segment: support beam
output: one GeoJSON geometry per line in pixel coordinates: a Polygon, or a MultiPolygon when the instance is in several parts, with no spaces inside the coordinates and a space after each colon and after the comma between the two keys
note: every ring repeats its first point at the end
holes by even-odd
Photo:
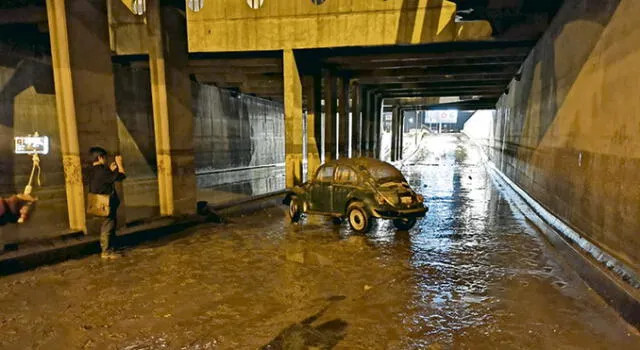
{"type": "Polygon", "coordinates": [[[343,77],[339,79],[339,124],[338,131],[339,129],[338,140],[339,143],[338,148],[338,158],[348,158],[350,151],[350,143],[351,135],[349,125],[350,127],[350,95],[349,91],[350,85],[349,78],[343,77]]]}
{"type": "Polygon", "coordinates": [[[293,50],[289,49],[283,51],[284,81],[285,90],[284,94],[285,116],[285,156],[286,178],[286,187],[291,188],[301,183],[303,179],[302,172],[303,149],[302,144],[303,140],[302,103],[302,85],[295,56],[293,50]]]}
{"type": "Polygon", "coordinates": [[[363,92],[362,95],[362,121],[360,145],[361,152],[361,156],[366,157],[370,157],[369,150],[369,138],[370,134],[371,118],[370,114],[371,110],[371,93],[369,89],[365,87],[362,87],[363,92]]]}
{"type": "Polygon", "coordinates": [[[390,161],[394,161],[398,160],[398,152],[399,138],[400,138],[398,129],[400,108],[396,105],[397,106],[393,106],[393,110],[391,130],[391,140],[390,161]]]}
{"type": "Polygon", "coordinates": [[[404,139],[404,111],[399,112],[399,123],[398,127],[399,133],[399,138],[398,143],[399,141],[398,152],[398,160],[402,160],[403,159],[404,139]]]}
{"type": "Polygon", "coordinates": [[[381,95],[377,95],[376,103],[375,108],[376,108],[375,113],[375,117],[373,127],[374,125],[374,133],[373,137],[374,143],[373,152],[374,150],[374,158],[379,159],[381,151],[381,128],[382,124],[383,102],[383,98],[381,95]]]}
{"type": "MultiPolygon", "coordinates": [[[[86,156],[90,147],[100,146],[114,153],[118,152],[117,119],[113,76],[106,10],[89,0],[66,1],[62,0],[46,0],[56,98],[56,106],[65,178],[69,223],[71,230],[81,230],[86,233],[97,231],[100,223],[95,220],[87,220],[85,213],[84,189],[82,171],[83,160],[90,161],[86,156]],[[85,18],[93,18],[88,23],[85,18]]],[[[125,223],[122,208],[119,212],[119,223],[125,223]]],[[[119,187],[119,196],[124,199],[119,187]]]]}
{"type": "Polygon", "coordinates": [[[193,214],[196,210],[196,184],[194,162],[193,131],[193,118],[191,102],[191,84],[188,68],[188,53],[186,45],[183,39],[186,34],[184,20],[174,8],[161,6],[159,1],[151,1],[146,11],[149,42],[149,62],[151,77],[151,83],[158,176],[160,211],[162,215],[193,214]]]}
{"type": "Polygon", "coordinates": [[[324,151],[323,148],[321,128],[322,100],[322,81],[319,75],[309,76],[305,81],[304,87],[307,104],[307,161],[307,179],[311,179],[314,175],[321,162],[321,155],[324,151]]]}
{"type": "Polygon", "coordinates": [[[325,142],[324,148],[325,152],[323,162],[337,159],[337,137],[336,133],[337,121],[337,78],[330,72],[326,71],[324,74],[324,84],[323,88],[324,94],[324,144],[325,142]]]}
{"type": "Polygon", "coordinates": [[[402,155],[403,139],[402,140],[403,132],[403,117],[404,111],[403,111],[401,106],[398,106],[398,111],[396,115],[396,128],[395,130],[397,134],[396,141],[396,152],[395,156],[396,160],[400,160],[402,159],[402,155]]]}
{"type": "Polygon", "coordinates": [[[351,157],[357,157],[361,156],[362,123],[361,107],[362,99],[362,92],[360,86],[356,81],[351,86],[350,95],[351,93],[351,113],[352,117],[351,140],[352,140],[351,147],[351,157]]]}
{"type": "Polygon", "coordinates": [[[369,145],[368,149],[370,157],[376,158],[380,155],[376,152],[379,135],[378,134],[378,120],[380,116],[380,104],[381,96],[375,93],[372,93],[371,104],[371,109],[370,113],[371,117],[369,131],[368,141],[369,145]]]}

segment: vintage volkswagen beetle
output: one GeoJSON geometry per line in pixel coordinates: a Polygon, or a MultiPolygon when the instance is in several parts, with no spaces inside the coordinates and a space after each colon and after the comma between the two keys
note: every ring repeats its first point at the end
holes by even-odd
{"type": "Polygon", "coordinates": [[[411,189],[401,172],[390,164],[370,158],[346,158],[328,162],[319,167],[314,177],[309,181],[288,191],[283,203],[289,206],[289,216],[293,222],[298,222],[303,214],[315,214],[331,216],[337,219],[346,218],[354,231],[361,232],[367,232],[371,228],[372,218],[391,219],[396,229],[407,230],[414,226],[418,218],[423,217],[428,210],[423,201],[423,197],[411,189]]]}

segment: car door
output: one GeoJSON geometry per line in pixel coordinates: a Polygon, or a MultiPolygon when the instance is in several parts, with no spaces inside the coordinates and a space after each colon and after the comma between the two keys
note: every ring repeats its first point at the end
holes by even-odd
{"type": "Polygon", "coordinates": [[[335,172],[335,177],[333,189],[333,210],[337,213],[344,213],[349,195],[356,186],[358,177],[354,170],[347,166],[338,166],[335,172]]]}
{"type": "Polygon", "coordinates": [[[326,165],[319,168],[317,172],[316,177],[311,185],[310,193],[311,195],[310,211],[317,212],[330,213],[332,209],[333,193],[333,185],[332,185],[334,174],[334,166],[330,165],[326,165]]]}

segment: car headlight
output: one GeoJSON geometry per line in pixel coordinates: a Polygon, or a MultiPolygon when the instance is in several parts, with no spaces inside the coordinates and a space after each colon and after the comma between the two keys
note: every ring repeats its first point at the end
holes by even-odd
{"type": "Polygon", "coordinates": [[[386,203],[385,197],[378,193],[375,194],[375,199],[377,203],[377,204],[382,205],[386,203]]]}
{"type": "Polygon", "coordinates": [[[416,197],[417,201],[421,203],[424,202],[424,196],[419,194],[417,194],[416,197]]]}

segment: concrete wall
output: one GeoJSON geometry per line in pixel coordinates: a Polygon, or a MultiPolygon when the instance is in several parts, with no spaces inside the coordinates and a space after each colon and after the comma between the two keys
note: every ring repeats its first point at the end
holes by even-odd
{"type": "Polygon", "coordinates": [[[245,0],[205,1],[203,8],[198,13],[187,9],[189,52],[278,50],[290,48],[302,48],[419,43],[489,38],[492,32],[490,24],[485,21],[455,23],[456,3],[440,0],[421,1],[417,0],[357,1],[349,0],[336,0],[318,1],[319,6],[310,0],[265,0],[260,8],[252,9],[245,0]]]}
{"type": "Polygon", "coordinates": [[[640,100],[638,96],[638,82],[640,78],[640,28],[637,23],[637,17],[640,12],[640,2],[633,0],[567,0],[549,29],[524,64],[521,81],[513,81],[508,95],[503,96],[499,102],[492,133],[491,158],[502,171],[545,207],[593,242],[636,271],[640,271],[640,175],[640,100]]]}
{"type": "Polygon", "coordinates": [[[246,95],[233,96],[231,92],[212,86],[193,83],[192,87],[195,119],[194,136],[197,180],[199,192],[199,200],[205,200],[211,203],[218,203],[247,196],[261,194],[284,189],[284,113],[282,104],[246,95]]]}
{"type": "Polygon", "coordinates": [[[119,147],[124,160],[128,178],[123,183],[126,205],[126,220],[130,222],[159,215],[159,203],[156,154],[153,113],[152,106],[149,69],[126,66],[114,65],[114,79],[116,98],[116,106],[118,117],[118,129],[119,147]]]}
{"type": "MultiPolygon", "coordinates": [[[[34,194],[39,198],[36,209],[30,221],[22,225],[10,225],[0,228],[0,244],[31,240],[60,235],[68,231],[67,204],[58,129],[52,73],[49,56],[42,56],[22,48],[10,47],[4,43],[0,63],[0,196],[8,196],[22,191],[27,183],[32,165],[30,156],[13,154],[13,136],[27,136],[36,131],[50,139],[50,153],[40,157],[42,170],[41,187],[34,184],[34,194]]],[[[148,69],[114,66],[114,80],[116,87],[119,148],[125,160],[128,178],[124,183],[126,220],[130,222],[158,215],[158,192],[157,188],[155,144],[148,69]]]]}
{"type": "Polygon", "coordinates": [[[36,189],[33,194],[40,198],[33,220],[23,225],[17,226],[13,225],[0,227],[0,250],[3,244],[29,237],[38,238],[63,232],[68,228],[66,201],[64,190],[64,178],[55,103],[53,75],[49,57],[38,52],[38,46],[33,42],[26,42],[27,35],[21,37],[22,43],[18,44],[16,31],[7,30],[0,34],[0,196],[3,197],[22,192],[29,179],[32,166],[31,156],[25,155],[14,155],[13,150],[14,136],[26,136],[37,131],[40,135],[50,137],[50,153],[41,157],[41,177],[42,187],[36,189]]]}

